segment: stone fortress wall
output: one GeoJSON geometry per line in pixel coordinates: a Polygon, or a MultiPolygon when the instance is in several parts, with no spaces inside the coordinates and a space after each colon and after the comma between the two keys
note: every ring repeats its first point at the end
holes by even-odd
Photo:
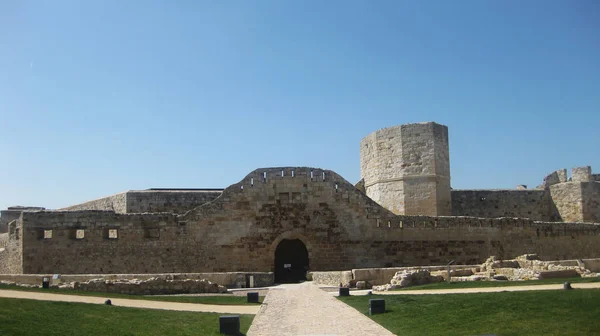
{"type": "Polygon", "coordinates": [[[396,215],[376,203],[332,171],[309,168],[285,168],[258,169],[224,191],[220,197],[183,215],[159,213],[151,214],[117,214],[111,211],[52,211],[24,212],[21,218],[22,273],[158,273],[252,271],[263,272],[272,270],[274,250],[281,239],[300,238],[306,245],[309,253],[311,270],[342,270],[356,268],[419,265],[440,265],[454,259],[457,264],[477,264],[490,255],[507,258],[526,253],[536,253],[548,259],[592,258],[600,253],[600,225],[577,223],[550,223],[514,218],[437,217],[396,215]]]}
{"type": "Polygon", "coordinates": [[[356,188],[333,171],[306,167],[286,167],[258,169],[224,190],[167,189],[131,191],[55,211],[41,210],[17,211],[18,215],[8,226],[8,238],[0,237],[5,247],[0,246],[0,273],[52,273],[75,274],[241,272],[273,272],[275,249],[285,239],[300,239],[307,248],[312,271],[329,271],[376,267],[395,267],[417,265],[443,265],[453,259],[458,264],[479,264],[491,255],[508,258],[527,253],[536,253],[547,260],[599,257],[600,251],[600,227],[599,223],[600,176],[591,174],[591,167],[575,168],[569,180],[565,169],[547,176],[538,189],[500,190],[450,190],[448,133],[446,126],[429,122],[388,128],[372,133],[361,142],[361,180],[356,188]]]}
{"type": "Polygon", "coordinates": [[[588,222],[595,223],[600,222],[600,175],[591,175],[591,166],[573,168],[569,179],[565,168],[554,172],[545,177],[543,183],[535,189],[526,189],[523,185],[519,189],[509,190],[452,190],[452,216],[471,216],[491,218],[504,217],[512,217],[527,218],[535,220],[557,222],[588,222]]]}
{"type": "Polygon", "coordinates": [[[5,210],[0,211],[0,234],[8,232],[8,224],[13,221],[19,218],[22,212],[27,211],[37,211],[46,209],[42,207],[19,206],[12,206],[14,207],[9,207],[5,210]]]}
{"type": "Polygon", "coordinates": [[[184,213],[198,206],[214,200],[222,193],[223,189],[155,189],[144,190],[133,190],[107,197],[60,209],[59,211],[103,210],[108,211],[113,211],[120,214],[131,213],[156,213],[160,212],[179,213],[184,213]]]}

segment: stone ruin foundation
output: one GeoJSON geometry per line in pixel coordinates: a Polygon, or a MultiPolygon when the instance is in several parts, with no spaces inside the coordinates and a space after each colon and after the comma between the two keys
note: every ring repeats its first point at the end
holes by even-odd
{"type": "Polygon", "coordinates": [[[574,265],[570,262],[543,261],[535,254],[525,254],[510,260],[501,260],[492,255],[485,262],[478,267],[458,268],[451,269],[449,273],[445,270],[432,271],[417,267],[396,272],[390,283],[371,287],[376,291],[384,291],[413,286],[447,281],[449,274],[451,282],[474,281],[514,281],[537,280],[553,278],[594,277],[599,277],[600,273],[593,272],[585,267],[584,261],[576,260],[574,265]]]}

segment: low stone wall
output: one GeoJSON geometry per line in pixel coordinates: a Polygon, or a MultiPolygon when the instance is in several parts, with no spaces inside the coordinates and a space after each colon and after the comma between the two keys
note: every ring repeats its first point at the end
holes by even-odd
{"type": "MultiPolygon", "coordinates": [[[[313,283],[322,285],[339,286],[340,282],[344,287],[352,282],[365,281],[369,285],[383,285],[389,283],[396,273],[405,270],[413,270],[416,268],[432,271],[444,271],[448,268],[445,266],[421,266],[419,267],[406,267],[384,268],[375,268],[353,269],[349,271],[332,271],[310,272],[309,276],[311,276],[313,283]]],[[[477,268],[481,265],[452,265],[450,270],[469,268],[477,268]]]]}
{"type": "Polygon", "coordinates": [[[50,277],[52,280],[52,284],[56,284],[72,282],[85,282],[94,279],[108,280],[112,281],[119,280],[131,280],[135,279],[142,280],[147,280],[151,278],[155,278],[169,280],[198,280],[205,279],[213,283],[230,288],[243,288],[247,287],[248,279],[250,275],[254,277],[254,287],[263,287],[273,285],[274,281],[274,277],[272,272],[252,272],[248,273],[234,272],[227,272],[225,273],[175,273],[153,274],[84,274],[60,275],[60,279],[53,279],[53,274],[0,274],[0,280],[15,282],[21,284],[40,285],[44,277],[50,277]]]}
{"type": "Polygon", "coordinates": [[[317,272],[309,272],[309,278],[312,278],[313,283],[323,285],[338,286],[341,284],[344,286],[348,285],[353,278],[352,271],[326,271],[322,272],[321,271],[317,272]]]}
{"type": "Polygon", "coordinates": [[[135,295],[158,295],[181,294],[206,293],[227,293],[226,287],[211,282],[207,280],[193,280],[189,279],[183,280],[169,280],[162,278],[151,278],[146,280],[110,280],[96,279],[81,283],[77,282],[71,283],[73,289],[77,290],[98,292],[115,293],[135,295]]]}
{"type": "MultiPolygon", "coordinates": [[[[352,269],[353,279],[357,281],[365,281],[371,285],[383,285],[389,283],[396,273],[405,270],[412,270],[416,268],[427,270],[431,272],[436,271],[443,271],[447,270],[447,266],[421,266],[417,267],[408,267],[386,268],[378,268],[352,269]]],[[[451,270],[469,268],[476,268],[481,265],[451,265],[451,270]]]]}
{"type": "Polygon", "coordinates": [[[596,272],[600,273],[600,258],[596,258],[592,259],[569,260],[548,261],[548,263],[556,265],[565,266],[579,266],[579,265],[580,260],[583,264],[583,267],[591,271],[592,272],[596,272]]]}

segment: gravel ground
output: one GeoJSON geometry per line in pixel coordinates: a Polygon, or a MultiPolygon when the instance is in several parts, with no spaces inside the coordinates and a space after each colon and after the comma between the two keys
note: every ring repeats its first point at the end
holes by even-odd
{"type": "Polygon", "coordinates": [[[252,336],[316,335],[325,336],[341,335],[372,336],[393,334],[353,308],[339,301],[330,294],[309,283],[304,283],[281,286],[270,290],[252,324],[247,335],[252,336]]]}

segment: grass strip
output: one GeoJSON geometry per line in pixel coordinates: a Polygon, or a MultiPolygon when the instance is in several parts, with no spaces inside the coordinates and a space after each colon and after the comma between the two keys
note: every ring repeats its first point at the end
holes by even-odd
{"type": "Polygon", "coordinates": [[[0,285],[0,289],[50,293],[55,294],[64,294],[71,295],[90,296],[106,298],[117,298],[139,300],[161,301],[187,303],[188,303],[223,305],[254,305],[261,304],[264,298],[265,297],[259,297],[259,303],[247,303],[247,296],[235,296],[231,294],[218,294],[207,296],[184,296],[162,295],[135,295],[115,293],[93,292],[83,291],[68,289],[48,288],[50,289],[22,287],[13,285],[0,285]]]}
{"type": "MultiPolygon", "coordinates": [[[[219,316],[222,314],[168,311],[110,306],[93,304],[26,300],[20,299],[0,298],[0,335],[27,335],[31,336],[42,335],[85,335],[89,336],[100,335],[207,335],[219,335],[219,316]]],[[[240,315],[241,332],[246,333],[252,322],[254,315],[240,315]]]]}
{"type": "Polygon", "coordinates": [[[464,294],[426,295],[379,295],[340,297],[338,298],[368,316],[369,299],[385,299],[386,313],[369,317],[397,335],[442,335],[446,336],[457,335],[481,335],[485,334],[504,335],[592,335],[600,333],[600,289],[575,289],[571,290],[511,292],[464,294]]]}

